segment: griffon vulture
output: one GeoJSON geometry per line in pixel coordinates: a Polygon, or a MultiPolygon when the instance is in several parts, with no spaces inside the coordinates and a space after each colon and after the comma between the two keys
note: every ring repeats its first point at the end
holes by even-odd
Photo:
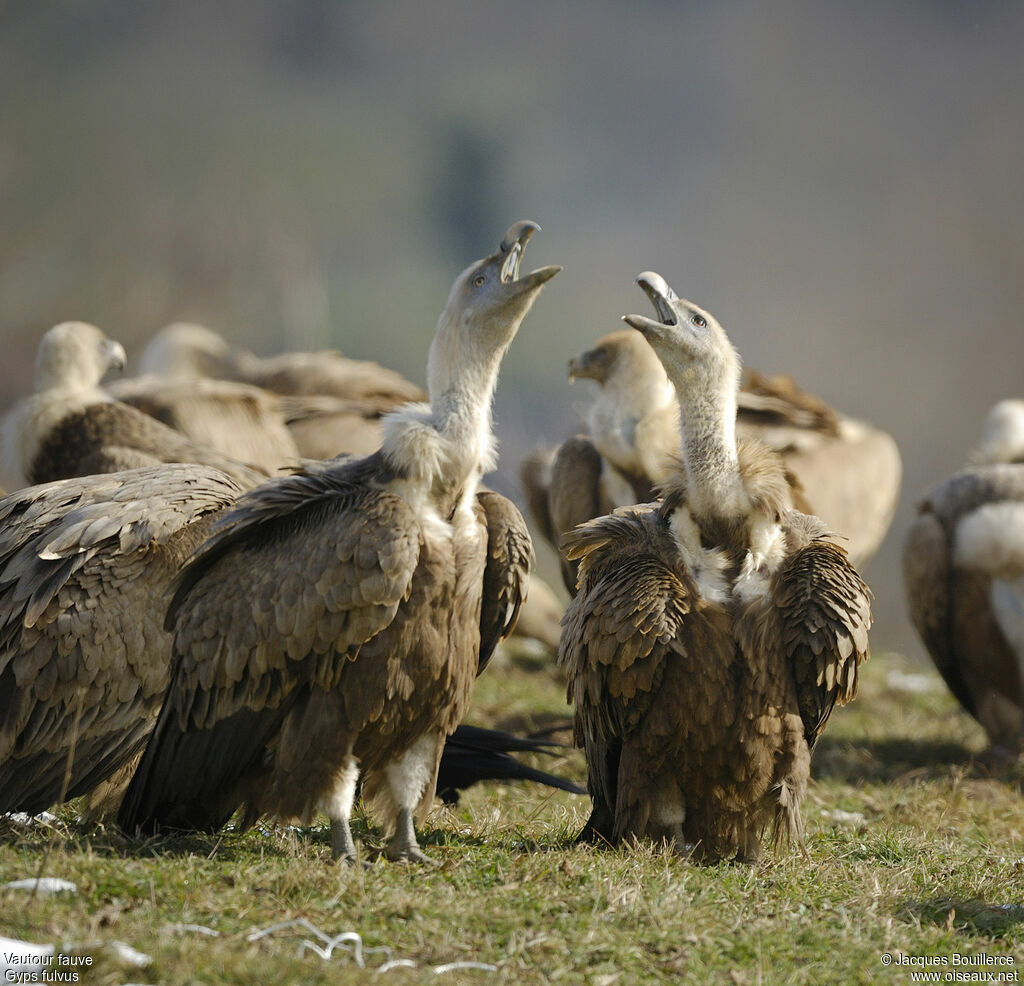
{"type": "Polygon", "coordinates": [[[107,338],[99,328],[84,322],[66,322],[46,331],[38,348],[34,394],[15,407],[5,422],[5,455],[18,465],[26,482],[32,484],[173,462],[189,462],[220,468],[244,486],[253,486],[266,475],[211,448],[199,445],[140,411],[114,399],[99,384],[108,369],[124,367],[125,355],[122,345],[107,338]]]}
{"type": "MultiPolygon", "coordinates": [[[[560,552],[561,535],[585,521],[624,506],[652,500],[655,487],[674,473],[680,440],[678,406],[674,390],[658,358],[637,333],[625,328],[604,336],[595,347],[569,360],[569,379],[589,378],[600,388],[587,411],[588,433],[571,438],[555,450],[538,449],[524,460],[521,477],[531,515],[542,535],[560,552]]],[[[862,565],[877,550],[896,508],[902,467],[895,441],[884,432],[839,414],[821,400],[801,390],[788,377],[766,377],[754,371],[745,372],[739,393],[736,428],[738,437],[757,439],[782,455],[791,482],[795,507],[822,517],[834,531],[848,538],[847,547],[853,564],[862,565]]],[[[560,555],[564,581],[571,594],[576,590],[576,565],[560,555]]]]}
{"type": "Polygon", "coordinates": [[[919,505],[918,516],[908,531],[903,548],[903,574],[910,616],[935,665],[958,701],[984,728],[996,759],[1012,759],[1019,755],[1024,737],[1024,464],[1018,461],[1024,454],[1024,402],[1002,402],[990,411],[981,445],[972,457],[978,464],[966,468],[932,489],[919,505]]]}
{"type": "Polygon", "coordinates": [[[490,408],[501,359],[541,288],[561,268],[545,267],[519,279],[520,256],[537,225],[521,221],[510,228],[495,253],[469,267],[455,280],[432,343],[427,371],[431,403],[407,406],[386,419],[383,448],[366,458],[322,463],[314,470],[271,481],[240,500],[184,570],[167,617],[174,636],[175,670],[158,723],[121,808],[120,822],[128,831],[162,826],[216,829],[245,801],[244,825],[263,814],[307,820],[317,808],[330,818],[334,857],[356,858],[349,820],[357,779],[395,832],[386,849],[388,858],[423,860],[413,829],[413,812],[431,802],[443,741],[456,728],[468,705],[475,676],[513,623],[533,554],[524,522],[510,502],[492,492],[478,492],[479,477],[495,464],[490,408]]]}
{"type": "Polygon", "coordinates": [[[226,456],[254,465],[269,475],[286,472],[298,464],[301,455],[283,416],[282,399],[271,393],[247,384],[208,378],[188,379],[148,374],[114,382],[107,389],[114,398],[145,413],[177,431],[199,445],[217,450],[226,456]]]}
{"type": "Polygon", "coordinates": [[[241,493],[241,488],[222,472],[202,466],[167,465],[151,468],[71,479],[26,488],[0,499],[0,811],[40,812],[58,801],[89,792],[142,751],[170,677],[171,639],[162,624],[173,580],[181,563],[209,532],[214,516],[241,493]]]}
{"type": "Polygon", "coordinates": [[[663,501],[619,510],[575,529],[565,538],[568,556],[579,561],[579,591],[566,612],[560,654],[574,708],[576,740],[585,747],[594,812],[582,837],[609,841],[660,838],[705,860],[757,858],[763,831],[771,824],[777,837],[798,835],[812,749],[833,708],[855,696],[858,666],[868,655],[869,591],[819,519],[793,511],[781,461],[770,449],[734,438],[740,359],[713,316],[676,296],[660,276],[647,272],[637,279],[654,304],[657,320],[631,314],[624,319],[645,338],[663,363],[680,399],[683,473],[666,485],[663,501]]]}
{"type": "Polygon", "coordinates": [[[376,450],[381,442],[381,417],[401,404],[427,398],[422,389],[396,372],[371,361],[349,359],[334,351],[284,353],[262,359],[245,350],[232,348],[220,335],[202,326],[177,322],[159,331],[145,349],[141,364],[147,371],[189,377],[217,377],[247,383],[282,396],[278,407],[301,456],[320,460],[342,454],[364,455],[376,450]]]}

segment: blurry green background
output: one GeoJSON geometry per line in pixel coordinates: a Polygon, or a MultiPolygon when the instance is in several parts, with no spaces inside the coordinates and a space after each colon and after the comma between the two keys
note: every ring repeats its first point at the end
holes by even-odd
{"type": "Polygon", "coordinates": [[[134,352],[168,320],[197,319],[260,352],[327,346],[384,362],[422,383],[426,351],[451,280],[468,262],[491,251],[510,222],[525,217],[541,222],[525,266],[561,263],[566,269],[544,292],[506,360],[495,409],[503,459],[494,485],[518,496],[517,462],[530,445],[571,434],[589,389],[565,384],[566,360],[647,303],[632,282],[647,267],[720,318],[750,366],[791,374],[807,389],[895,434],[906,462],[903,501],[888,540],[866,573],[877,594],[875,646],[922,653],[904,615],[897,551],[917,496],[963,463],[988,407],[1003,396],[1024,396],[1024,190],[1024,4],[1017,2],[669,2],[665,0],[542,2],[255,0],[142,3],[125,0],[0,0],[0,410],[28,392],[37,339],[48,326],[68,318],[95,321],[134,352]]]}

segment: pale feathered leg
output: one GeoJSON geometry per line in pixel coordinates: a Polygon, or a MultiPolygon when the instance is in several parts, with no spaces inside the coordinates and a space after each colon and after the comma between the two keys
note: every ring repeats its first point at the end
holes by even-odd
{"type": "Polygon", "coordinates": [[[359,774],[358,766],[354,758],[350,755],[336,776],[334,787],[319,800],[317,807],[327,815],[330,821],[332,856],[335,861],[341,859],[349,863],[355,863],[357,859],[356,847],[351,832],[349,823],[353,806],[355,789],[359,774]]]}
{"type": "Polygon", "coordinates": [[[420,738],[397,760],[390,764],[385,769],[389,792],[397,812],[395,833],[385,849],[385,856],[391,860],[404,860],[421,863],[433,863],[418,846],[413,823],[413,813],[425,795],[427,786],[435,782],[439,743],[443,742],[443,737],[431,734],[420,738]]]}

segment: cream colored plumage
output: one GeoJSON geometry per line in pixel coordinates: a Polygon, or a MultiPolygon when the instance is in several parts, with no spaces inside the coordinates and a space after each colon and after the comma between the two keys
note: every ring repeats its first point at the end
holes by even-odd
{"type": "Polygon", "coordinates": [[[259,357],[245,349],[231,347],[221,336],[206,327],[189,323],[174,323],[159,331],[145,348],[141,364],[147,372],[193,378],[214,377],[244,383],[278,395],[277,407],[301,456],[315,460],[343,454],[366,455],[380,447],[382,416],[403,404],[427,399],[422,389],[396,372],[373,361],[351,359],[334,351],[281,353],[270,357],[259,357]]]}

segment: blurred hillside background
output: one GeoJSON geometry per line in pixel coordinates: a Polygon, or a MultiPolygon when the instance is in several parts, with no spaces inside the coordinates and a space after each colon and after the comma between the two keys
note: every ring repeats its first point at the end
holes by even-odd
{"type": "Polygon", "coordinates": [[[697,2],[582,0],[565,2],[266,0],[145,4],[124,0],[0,0],[0,333],[0,411],[28,392],[38,336],[62,319],[94,320],[133,353],[168,320],[198,320],[262,354],[289,348],[338,347],[350,356],[377,359],[422,382],[429,340],[452,278],[470,261],[491,251],[510,222],[527,217],[542,224],[525,266],[560,263],[566,270],[546,289],[507,358],[495,408],[502,464],[494,485],[518,497],[518,460],[532,445],[572,433],[589,384],[566,385],[566,360],[647,304],[632,279],[648,267],[720,318],[750,366],[787,374],[840,409],[890,430],[906,463],[902,504],[886,544],[865,573],[877,595],[875,646],[923,654],[904,615],[898,548],[919,494],[963,463],[989,406],[1004,396],[1024,396],[1024,184],[1024,5],[1017,2],[697,2]]]}

